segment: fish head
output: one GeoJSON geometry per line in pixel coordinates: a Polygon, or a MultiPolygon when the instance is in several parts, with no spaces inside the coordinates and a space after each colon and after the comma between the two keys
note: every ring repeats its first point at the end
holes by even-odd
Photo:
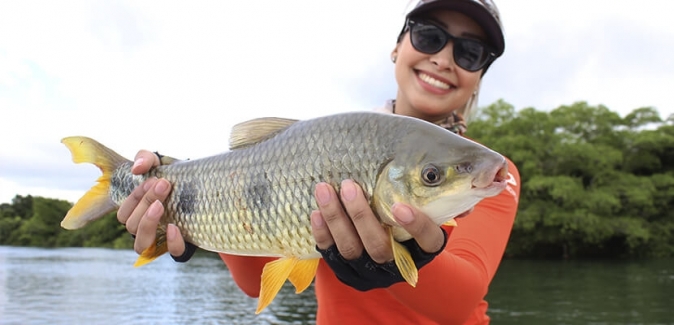
{"type": "Polygon", "coordinates": [[[396,145],[393,158],[381,168],[374,191],[373,200],[374,207],[382,222],[394,226],[397,241],[411,238],[399,225],[392,216],[391,209],[392,205],[397,202],[408,204],[424,213],[439,225],[450,222],[456,217],[470,210],[484,198],[495,196],[505,189],[508,172],[507,163],[504,156],[478,143],[430,123],[417,123],[414,128],[410,128],[396,145]]]}

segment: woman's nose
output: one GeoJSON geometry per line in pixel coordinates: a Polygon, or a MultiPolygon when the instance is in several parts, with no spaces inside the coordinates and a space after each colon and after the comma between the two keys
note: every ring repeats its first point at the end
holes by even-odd
{"type": "Polygon", "coordinates": [[[432,55],[430,59],[432,63],[436,65],[440,71],[441,70],[450,69],[454,67],[455,63],[453,57],[453,42],[449,41],[444,48],[438,52],[432,55]]]}

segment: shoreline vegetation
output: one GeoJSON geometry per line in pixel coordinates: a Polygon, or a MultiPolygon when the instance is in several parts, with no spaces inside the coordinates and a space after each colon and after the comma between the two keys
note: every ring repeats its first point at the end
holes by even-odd
{"type": "MultiPolygon", "coordinates": [[[[519,168],[522,184],[519,210],[506,252],[505,258],[649,258],[674,257],[674,114],[663,120],[655,109],[648,107],[637,108],[623,117],[602,105],[594,106],[581,102],[547,111],[526,108],[516,111],[512,105],[500,100],[481,109],[469,118],[469,137],[509,157],[519,168]]],[[[72,205],[69,201],[28,195],[17,195],[8,203],[0,203],[0,245],[46,247],[99,247],[132,250],[133,240],[113,212],[82,229],[70,231],[60,228],[60,222],[72,205]]]]}

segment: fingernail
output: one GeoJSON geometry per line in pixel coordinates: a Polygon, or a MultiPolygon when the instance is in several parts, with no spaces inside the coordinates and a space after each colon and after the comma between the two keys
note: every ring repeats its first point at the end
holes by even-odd
{"type": "Polygon", "coordinates": [[[322,228],[324,225],[324,221],[320,212],[316,211],[314,211],[311,215],[311,221],[317,229],[318,228],[322,228]]]}
{"type": "Polygon", "coordinates": [[[138,158],[134,163],[132,167],[132,170],[141,165],[144,161],[144,159],[142,158],[138,158]]]}
{"type": "Polygon", "coordinates": [[[163,180],[159,180],[155,188],[157,194],[165,194],[168,189],[168,186],[167,181],[163,180]]]}
{"type": "Polygon", "coordinates": [[[151,188],[154,183],[155,178],[153,177],[148,179],[144,182],[143,187],[144,191],[147,192],[151,188]]]}
{"type": "Polygon", "coordinates": [[[410,208],[400,204],[394,204],[393,208],[392,206],[392,211],[397,221],[403,224],[408,224],[414,221],[414,216],[412,211],[410,208]]]}
{"type": "Polygon", "coordinates": [[[158,219],[161,215],[159,212],[160,212],[160,208],[161,204],[159,200],[155,200],[150,206],[147,211],[147,217],[158,219]]]}
{"type": "Polygon", "coordinates": [[[348,201],[352,201],[356,196],[357,190],[353,181],[349,180],[343,180],[341,184],[341,189],[343,198],[348,201]]]}
{"type": "Polygon", "coordinates": [[[330,200],[330,193],[328,187],[327,188],[328,185],[324,183],[318,183],[316,187],[316,198],[319,204],[323,205],[327,204],[330,200]]]}

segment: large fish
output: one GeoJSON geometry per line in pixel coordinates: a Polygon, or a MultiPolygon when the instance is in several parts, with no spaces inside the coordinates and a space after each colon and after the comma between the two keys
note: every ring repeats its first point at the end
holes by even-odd
{"type": "Polygon", "coordinates": [[[265,266],[261,278],[261,289],[256,313],[261,312],[273,299],[288,278],[300,294],[313,280],[320,257],[311,233],[310,213],[318,208],[313,196],[314,186],[319,182],[326,182],[338,189],[342,179],[353,179],[362,187],[373,209],[389,232],[396,264],[407,282],[415,287],[418,277],[418,271],[408,251],[398,242],[412,238],[393,218],[390,207],[396,202],[404,202],[424,212],[438,224],[456,224],[453,218],[468,210],[485,197],[494,196],[504,189],[508,167],[503,156],[483,146],[426,121],[404,116],[371,112],[352,112],[300,121],[280,118],[261,118],[237,124],[231,131],[230,149],[220,154],[200,159],[178,161],[157,167],[141,177],[130,173],[132,162],[90,138],[70,137],[61,140],[71,151],[73,161],[93,163],[104,173],[97,182],[68,212],[61,224],[65,229],[76,229],[118,208],[122,201],[145,179],[152,176],[168,179],[173,185],[158,231],[156,243],[141,254],[135,265],[143,265],[166,253],[165,228],[168,223],[176,224],[186,240],[205,250],[240,255],[280,257],[265,266]]]}

